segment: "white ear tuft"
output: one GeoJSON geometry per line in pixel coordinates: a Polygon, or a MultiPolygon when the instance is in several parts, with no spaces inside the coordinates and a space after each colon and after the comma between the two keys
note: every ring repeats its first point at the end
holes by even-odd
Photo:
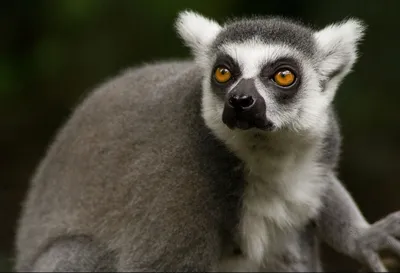
{"type": "Polygon", "coordinates": [[[327,77],[332,77],[337,76],[342,79],[351,69],[357,58],[357,48],[358,44],[363,38],[366,27],[363,22],[357,19],[347,19],[349,20],[339,23],[330,25],[319,31],[314,34],[317,43],[318,49],[321,54],[320,68],[320,73],[327,77]]]}
{"type": "Polygon", "coordinates": [[[206,18],[199,14],[195,12],[186,10],[187,11],[180,12],[175,25],[178,33],[184,41],[186,45],[190,47],[195,55],[199,55],[203,53],[206,48],[210,45],[218,34],[222,27],[216,22],[210,19],[206,18]]]}

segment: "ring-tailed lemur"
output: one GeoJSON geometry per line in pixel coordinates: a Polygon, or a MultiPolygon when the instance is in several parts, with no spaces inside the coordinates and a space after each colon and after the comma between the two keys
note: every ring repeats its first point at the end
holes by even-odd
{"type": "Polygon", "coordinates": [[[349,194],[337,179],[336,171],[340,146],[340,135],[332,104],[336,90],[355,62],[358,44],[366,27],[359,20],[351,19],[316,30],[290,20],[276,17],[238,19],[221,25],[192,11],[181,12],[176,23],[177,31],[194,54],[194,60],[154,63],[131,69],[99,86],[82,102],[59,132],[34,175],[23,209],[17,234],[16,271],[77,271],[321,271],[317,243],[324,240],[338,251],[365,263],[374,271],[386,270],[376,253],[387,247],[400,255],[400,244],[394,237],[400,235],[399,212],[393,213],[375,224],[367,223],[349,194]]]}

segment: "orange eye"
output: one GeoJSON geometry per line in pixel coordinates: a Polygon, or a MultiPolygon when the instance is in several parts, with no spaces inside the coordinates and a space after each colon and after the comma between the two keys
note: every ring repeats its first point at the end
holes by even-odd
{"type": "Polygon", "coordinates": [[[227,68],[223,67],[218,67],[215,72],[215,79],[220,83],[224,83],[228,81],[231,77],[231,73],[227,68]]]}
{"type": "Polygon", "coordinates": [[[294,83],[296,78],[293,72],[287,69],[282,69],[284,70],[279,70],[274,76],[273,78],[275,82],[276,83],[280,86],[285,87],[287,87],[293,84],[294,83]]]}

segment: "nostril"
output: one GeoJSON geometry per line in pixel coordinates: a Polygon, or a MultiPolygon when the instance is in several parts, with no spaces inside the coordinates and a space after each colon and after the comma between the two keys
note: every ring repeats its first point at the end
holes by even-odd
{"type": "Polygon", "coordinates": [[[247,108],[253,105],[254,101],[252,97],[250,96],[243,95],[245,96],[241,96],[239,100],[239,104],[241,108],[247,108]]]}
{"type": "Polygon", "coordinates": [[[250,107],[254,104],[254,100],[252,96],[242,95],[234,95],[229,98],[229,102],[234,108],[241,109],[246,109],[250,107]]]}

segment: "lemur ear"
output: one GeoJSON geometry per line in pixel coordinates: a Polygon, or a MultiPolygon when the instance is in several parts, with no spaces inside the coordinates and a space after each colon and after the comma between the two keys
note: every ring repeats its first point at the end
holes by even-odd
{"type": "Polygon", "coordinates": [[[314,33],[314,37],[316,41],[321,60],[320,61],[319,72],[329,80],[335,77],[339,80],[341,79],[349,73],[357,58],[357,50],[358,44],[363,38],[366,26],[361,20],[355,19],[348,19],[348,20],[338,23],[330,25],[314,33]]]}
{"type": "Polygon", "coordinates": [[[178,33],[188,47],[190,47],[193,53],[197,57],[203,54],[206,49],[213,41],[220,31],[221,27],[218,23],[210,19],[206,18],[201,15],[197,13],[192,11],[187,10],[180,13],[179,14],[175,24],[176,29],[178,33]]]}

